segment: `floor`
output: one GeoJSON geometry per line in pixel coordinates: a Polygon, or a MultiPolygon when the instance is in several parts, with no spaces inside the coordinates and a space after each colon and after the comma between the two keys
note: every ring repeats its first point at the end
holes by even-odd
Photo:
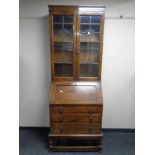
{"type": "Polygon", "coordinates": [[[57,155],[98,155],[102,154],[107,155],[134,155],[135,153],[135,135],[134,131],[127,130],[114,130],[116,131],[110,130],[105,130],[104,133],[104,138],[103,142],[104,142],[103,148],[101,152],[48,152],[47,142],[48,128],[20,128],[19,133],[20,133],[19,138],[19,150],[20,154],[18,155],[52,155],[50,154],[57,155]]]}

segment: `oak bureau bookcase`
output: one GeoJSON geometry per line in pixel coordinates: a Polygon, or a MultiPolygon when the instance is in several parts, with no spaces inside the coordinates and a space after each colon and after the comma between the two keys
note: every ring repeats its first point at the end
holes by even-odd
{"type": "Polygon", "coordinates": [[[49,21],[50,43],[51,78],[50,102],[49,106],[50,116],[50,132],[48,138],[49,146],[49,150],[56,151],[70,151],[74,150],[81,151],[96,151],[101,149],[101,144],[103,136],[102,133],[102,118],[103,104],[101,88],[101,73],[102,59],[103,41],[104,19],[104,7],[86,6],[49,6],[49,21]]]}

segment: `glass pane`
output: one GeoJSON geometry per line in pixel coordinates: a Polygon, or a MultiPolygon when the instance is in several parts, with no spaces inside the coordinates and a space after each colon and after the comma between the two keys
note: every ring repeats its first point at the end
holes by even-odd
{"type": "Polygon", "coordinates": [[[90,49],[90,62],[96,64],[94,63],[98,63],[98,57],[99,49],[90,49]]]}
{"type": "Polygon", "coordinates": [[[91,23],[100,23],[100,16],[91,16],[91,23]]]}
{"type": "Polygon", "coordinates": [[[73,47],[73,42],[64,42],[64,48],[67,49],[72,49],[73,47]]]}
{"type": "Polygon", "coordinates": [[[80,19],[80,23],[90,23],[90,16],[81,16],[80,19]]]}
{"type": "Polygon", "coordinates": [[[63,68],[62,64],[55,64],[55,76],[58,76],[59,77],[63,75],[63,68]]]}
{"type": "Polygon", "coordinates": [[[64,16],[64,23],[73,23],[73,16],[64,16]]]}
{"type": "Polygon", "coordinates": [[[99,44],[100,26],[100,16],[81,16],[80,19],[80,77],[97,77],[98,75],[98,69],[99,51],[99,44]]]}
{"type": "Polygon", "coordinates": [[[56,64],[57,62],[61,63],[60,62],[62,63],[67,62],[72,63],[73,59],[73,50],[72,46],[73,48],[73,44],[69,42],[59,43],[60,42],[55,42],[54,44],[55,56],[55,60],[56,64]]]}
{"type": "Polygon", "coordinates": [[[73,33],[73,25],[71,24],[64,24],[64,28],[66,31],[68,35],[74,34],[73,33]]]}
{"type": "Polygon", "coordinates": [[[85,63],[89,64],[92,63],[93,64],[97,64],[98,62],[98,49],[89,49],[91,50],[85,49],[81,49],[80,52],[80,63],[83,64],[87,64],[85,63]]]}
{"type": "Polygon", "coordinates": [[[80,42],[88,42],[86,43],[90,42],[88,43],[94,42],[92,43],[99,42],[99,34],[93,35],[92,36],[81,34],[80,38],[80,42]]]}
{"type": "Polygon", "coordinates": [[[97,77],[98,75],[98,64],[80,64],[80,73],[81,77],[97,77]]]}
{"type": "Polygon", "coordinates": [[[89,51],[86,49],[81,49],[80,52],[80,63],[89,63],[89,51]]]}
{"type": "Polygon", "coordinates": [[[68,77],[73,76],[73,16],[54,16],[53,19],[54,25],[53,23],[54,33],[54,49],[55,53],[54,57],[55,65],[55,76],[58,77],[68,77]]]}
{"type": "Polygon", "coordinates": [[[63,19],[63,16],[53,16],[53,22],[56,23],[62,23],[63,19]]]}
{"type": "Polygon", "coordinates": [[[62,63],[63,61],[63,56],[61,48],[55,48],[55,54],[54,59],[55,57],[55,63],[62,63]]]}
{"type": "Polygon", "coordinates": [[[71,49],[64,49],[64,51],[62,51],[62,49],[57,48],[59,49],[55,49],[55,63],[70,63],[71,64],[73,60],[73,50],[71,49]]]}
{"type": "Polygon", "coordinates": [[[91,25],[91,29],[92,29],[94,33],[99,32],[100,32],[100,25],[91,25]]]}
{"type": "Polygon", "coordinates": [[[60,42],[54,42],[54,49],[57,49],[62,48],[62,43],[60,42]]]}
{"type": "Polygon", "coordinates": [[[65,77],[69,76],[73,76],[73,65],[71,64],[64,64],[63,75],[63,76],[67,76],[65,77]]]}
{"type": "Polygon", "coordinates": [[[90,49],[95,48],[99,48],[99,42],[91,42],[90,44],[89,42],[89,47],[90,49]]]}
{"type": "Polygon", "coordinates": [[[88,32],[90,25],[80,25],[80,33],[83,34],[88,34],[88,32]]]}
{"type": "Polygon", "coordinates": [[[58,34],[59,32],[62,28],[62,24],[54,24],[54,34],[58,34]]]}
{"type": "Polygon", "coordinates": [[[71,49],[65,49],[64,52],[64,62],[68,63],[72,63],[73,59],[73,50],[71,49]]]}
{"type": "Polygon", "coordinates": [[[95,48],[99,48],[99,42],[80,42],[80,46],[81,50],[82,48],[91,48],[89,49],[95,48]],[[88,46],[89,46],[90,47],[88,47],[88,46]]]}
{"type": "Polygon", "coordinates": [[[61,64],[57,63],[57,65],[55,62],[55,76],[58,77],[68,77],[73,75],[73,68],[72,64],[63,64],[59,63],[61,64]]]}

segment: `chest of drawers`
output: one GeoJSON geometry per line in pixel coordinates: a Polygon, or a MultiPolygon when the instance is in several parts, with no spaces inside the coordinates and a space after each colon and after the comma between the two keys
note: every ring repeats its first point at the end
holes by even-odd
{"type": "Polygon", "coordinates": [[[50,122],[49,145],[50,150],[76,150],[80,149],[85,150],[83,149],[90,150],[96,150],[100,149],[100,142],[102,138],[102,133],[101,129],[102,121],[102,112],[103,108],[101,90],[101,86],[100,82],[83,82],[77,81],[79,82],[53,82],[53,85],[51,86],[50,103],[50,122]],[[66,141],[69,139],[75,140],[75,144],[69,140],[69,145],[66,141]],[[79,143],[84,143],[88,145],[82,144],[80,147],[79,143]],[[87,139],[89,142],[88,144],[87,139]]]}

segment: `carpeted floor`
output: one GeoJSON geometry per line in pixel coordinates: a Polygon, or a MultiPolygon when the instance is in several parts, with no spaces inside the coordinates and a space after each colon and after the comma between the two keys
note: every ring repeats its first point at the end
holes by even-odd
{"type": "Polygon", "coordinates": [[[47,138],[48,134],[48,128],[20,128],[19,134],[20,133],[19,139],[20,143],[19,147],[20,155],[65,155],[78,155],[76,154],[83,155],[101,155],[99,154],[108,155],[134,155],[135,153],[135,134],[132,130],[132,132],[124,130],[108,131],[105,130],[104,133],[104,137],[103,144],[104,142],[103,148],[101,152],[48,152],[47,138]]]}

